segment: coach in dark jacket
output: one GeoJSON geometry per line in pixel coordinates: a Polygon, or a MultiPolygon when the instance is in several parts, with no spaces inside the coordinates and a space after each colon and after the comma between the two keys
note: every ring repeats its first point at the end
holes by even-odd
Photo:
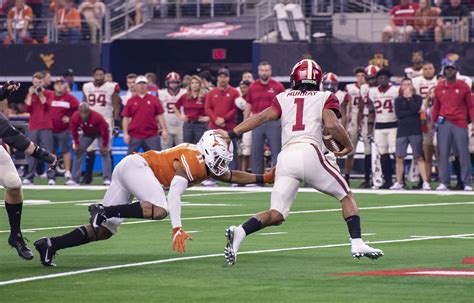
{"type": "Polygon", "coordinates": [[[414,88],[411,79],[407,78],[402,81],[401,88],[401,94],[395,101],[395,109],[398,120],[396,150],[396,174],[397,182],[390,188],[398,190],[403,188],[404,162],[407,152],[408,144],[412,147],[413,157],[416,160],[421,177],[423,181],[423,190],[431,190],[430,185],[426,175],[425,163],[423,157],[422,138],[420,112],[422,101],[421,96],[414,94],[414,88]]]}

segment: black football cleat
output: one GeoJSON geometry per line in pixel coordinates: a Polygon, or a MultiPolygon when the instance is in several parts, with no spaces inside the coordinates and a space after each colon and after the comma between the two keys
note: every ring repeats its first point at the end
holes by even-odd
{"type": "Polygon", "coordinates": [[[55,266],[57,265],[53,263],[53,259],[56,253],[52,246],[51,242],[51,238],[43,237],[34,242],[34,245],[40,256],[40,260],[42,265],[48,267],[55,266]]]}
{"type": "Polygon", "coordinates": [[[100,227],[107,219],[105,212],[104,206],[101,204],[90,204],[88,208],[90,214],[90,218],[89,221],[91,225],[96,236],[97,238],[100,227]]]}
{"type": "Polygon", "coordinates": [[[29,260],[33,259],[34,253],[33,255],[33,251],[29,248],[25,242],[25,240],[22,236],[18,237],[9,236],[8,243],[11,247],[16,249],[18,254],[21,258],[25,260],[29,260]]]}

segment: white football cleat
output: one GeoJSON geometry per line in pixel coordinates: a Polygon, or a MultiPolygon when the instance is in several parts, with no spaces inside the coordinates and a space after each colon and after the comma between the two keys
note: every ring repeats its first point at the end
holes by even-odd
{"type": "Polygon", "coordinates": [[[80,184],[71,179],[70,179],[66,181],[65,184],[65,185],[70,186],[79,186],[80,184]]]}
{"type": "Polygon", "coordinates": [[[230,226],[225,230],[225,234],[227,241],[226,247],[224,249],[224,256],[227,262],[230,266],[234,265],[236,262],[237,256],[237,252],[233,250],[234,244],[234,235],[235,229],[238,227],[234,226],[230,226]]]}
{"type": "Polygon", "coordinates": [[[51,185],[56,185],[56,181],[53,179],[49,179],[48,181],[48,185],[53,186],[51,185]]]}
{"type": "Polygon", "coordinates": [[[351,252],[354,259],[356,258],[359,259],[364,256],[370,259],[375,260],[383,256],[384,254],[382,250],[375,248],[373,248],[362,242],[362,244],[356,245],[353,244],[352,247],[351,252]]]}
{"type": "Polygon", "coordinates": [[[429,182],[423,182],[422,186],[422,190],[427,191],[431,190],[431,187],[429,182]]]}
{"type": "Polygon", "coordinates": [[[33,185],[32,181],[28,179],[23,179],[22,184],[22,185],[26,186],[33,185]]]}
{"type": "Polygon", "coordinates": [[[108,186],[110,186],[111,182],[111,180],[107,179],[106,178],[103,182],[103,185],[108,186]]]}
{"type": "Polygon", "coordinates": [[[465,186],[464,189],[464,191],[471,191],[474,189],[470,186],[465,186]]]}

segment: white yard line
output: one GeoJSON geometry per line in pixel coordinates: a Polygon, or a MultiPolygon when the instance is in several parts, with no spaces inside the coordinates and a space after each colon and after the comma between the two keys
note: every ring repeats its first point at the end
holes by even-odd
{"type": "MultiPolygon", "coordinates": [[[[24,204],[28,206],[31,205],[42,205],[69,204],[74,204],[86,202],[89,202],[89,204],[94,202],[98,203],[102,201],[101,197],[100,199],[77,200],[63,201],[52,202],[46,203],[34,203],[24,204]]],[[[212,193],[190,194],[185,194],[181,196],[184,197],[189,197],[206,196],[225,195],[244,194],[248,194],[252,192],[218,192],[216,193],[212,193]]],[[[0,199],[0,207],[4,207],[4,201],[0,199]]],[[[135,202],[138,200],[134,200],[135,202]]]]}
{"type": "MultiPolygon", "coordinates": [[[[474,195],[474,191],[440,191],[402,190],[398,191],[390,190],[362,189],[350,189],[354,193],[372,194],[391,195],[407,194],[428,195],[474,195]]],[[[208,187],[196,186],[189,189],[193,191],[212,192],[254,192],[271,192],[273,187],[224,187],[220,186],[214,187],[208,187]]],[[[58,185],[54,186],[42,185],[34,185],[30,186],[24,186],[23,189],[28,190],[106,190],[108,186],[93,185],[83,186],[72,186],[58,185]]],[[[318,192],[317,190],[310,188],[300,188],[298,192],[309,193],[314,193],[318,192]]]]}
{"type": "MultiPolygon", "coordinates": [[[[183,261],[219,257],[223,256],[222,252],[213,254],[203,255],[184,257],[180,257],[158,260],[125,264],[101,267],[65,272],[53,274],[36,276],[24,278],[12,279],[13,280],[0,281],[0,286],[36,281],[57,278],[76,275],[97,272],[126,268],[138,267],[183,261]]],[[[350,243],[341,243],[339,244],[335,244],[311,246],[294,247],[274,249],[248,251],[240,252],[238,255],[268,253],[277,252],[294,251],[314,249],[329,248],[350,246],[350,243]]],[[[446,239],[469,236],[473,236],[474,234],[460,234],[456,235],[436,236],[421,238],[413,238],[390,240],[376,241],[370,243],[372,244],[385,244],[407,242],[422,241],[440,239],[446,239]]]]}
{"type": "MultiPolygon", "coordinates": [[[[423,207],[450,206],[459,205],[473,205],[474,202],[452,202],[448,203],[441,203],[419,204],[397,205],[382,206],[366,207],[360,207],[359,210],[367,210],[390,209],[404,208],[423,207]]],[[[250,214],[219,215],[211,216],[192,217],[186,218],[182,218],[182,220],[196,220],[219,219],[225,218],[248,217],[256,214],[252,213],[250,214]]],[[[341,210],[339,207],[334,209],[314,210],[298,211],[290,212],[291,215],[300,214],[317,213],[336,212],[340,212],[341,210]]],[[[52,230],[74,228],[78,226],[57,226],[55,227],[49,227],[26,229],[25,230],[29,232],[37,231],[52,230]]],[[[159,221],[147,220],[140,220],[122,223],[122,225],[140,224],[165,221],[169,221],[169,219],[159,221]]],[[[0,230],[0,233],[9,233],[9,230],[0,230]]]]}
{"type": "Polygon", "coordinates": [[[277,235],[288,234],[288,232],[270,232],[266,233],[258,233],[255,235],[262,236],[266,236],[277,235]]]}

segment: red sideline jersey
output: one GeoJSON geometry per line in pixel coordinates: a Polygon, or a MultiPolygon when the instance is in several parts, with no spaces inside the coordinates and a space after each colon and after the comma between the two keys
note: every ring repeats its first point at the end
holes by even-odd
{"type": "Polygon", "coordinates": [[[206,114],[210,117],[209,129],[218,129],[222,128],[226,130],[232,130],[236,125],[236,109],[235,100],[240,97],[239,93],[234,87],[228,86],[222,90],[221,88],[217,87],[211,90],[206,96],[205,109],[206,114]],[[219,117],[224,118],[225,122],[225,126],[221,127],[216,125],[215,120],[219,117]]]}
{"type": "Polygon", "coordinates": [[[32,99],[32,103],[30,106],[26,105],[24,110],[29,113],[30,113],[28,130],[37,130],[52,129],[53,125],[51,115],[51,103],[55,94],[49,90],[44,90],[43,93],[46,98],[46,104],[41,104],[39,97],[35,94],[33,94],[32,99]]]}
{"type": "Polygon", "coordinates": [[[102,136],[102,147],[107,147],[110,139],[109,134],[109,128],[108,124],[102,116],[98,113],[92,110],[91,110],[87,121],[82,121],[80,116],[79,111],[76,111],[71,118],[70,127],[75,145],[79,145],[79,135],[78,131],[81,129],[84,135],[91,136],[102,136]]]}
{"type": "Polygon", "coordinates": [[[160,102],[157,97],[147,93],[143,96],[135,95],[128,100],[122,114],[125,117],[131,118],[128,131],[131,137],[136,138],[150,138],[158,135],[158,126],[156,117],[164,112],[160,102]]]}
{"type": "Polygon", "coordinates": [[[53,101],[51,103],[51,108],[50,110],[52,119],[53,127],[53,133],[59,133],[69,129],[69,123],[71,122],[65,123],[63,121],[63,117],[67,115],[70,119],[79,106],[78,100],[72,95],[67,92],[65,92],[62,96],[58,96],[54,95],[53,101]]]}

